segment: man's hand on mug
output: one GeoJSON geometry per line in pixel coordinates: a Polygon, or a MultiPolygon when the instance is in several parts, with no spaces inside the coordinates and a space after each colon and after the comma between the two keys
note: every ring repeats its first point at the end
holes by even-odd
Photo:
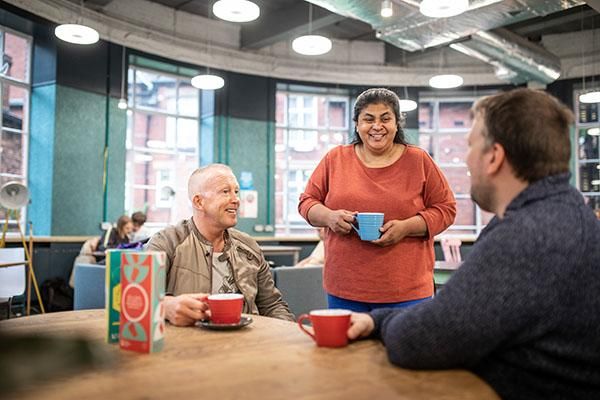
{"type": "Polygon", "coordinates": [[[352,223],[354,222],[355,216],[358,212],[353,212],[341,209],[339,210],[332,210],[329,215],[328,222],[328,226],[334,233],[346,235],[352,231],[352,223]]]}
{"type": "Polygon", "coordinates": [[[350,323],[351,323],[350,327],[347,332],[347,335],[350,340],[360,339],[366,337],[370,335],[374,329],[375,326],[374,321],[369,314],[363,313],[352,313],[350,323]]]}
{"type": "Polygon", "coordinates": [[[192,325],[199,320],[207,319],[211,316],[208,312],[208,304],[205,302],[209,294],[199,293],[194,294],[184,294],[177,296],[165,296],[164,303],[166,318],[171,324],[178,326],[188,326],[192,325]]]}

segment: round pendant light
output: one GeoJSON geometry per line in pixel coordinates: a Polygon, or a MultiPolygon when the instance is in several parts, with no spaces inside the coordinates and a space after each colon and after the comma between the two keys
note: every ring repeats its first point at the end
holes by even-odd
{"type": "Polygon", "coordinates": [[[590,91],[579,96],[579,101],[582,103],[600,103],[600,91],[590,91]]]}
{"type": "Polygon", "coordinates": [[[260,9],[257,4],[247,0],[220,0],[215,2],[212,9],[215,16],[223,20],[233,22],[247,22],[255,20],[260,16],[260,9]]]}
{"type": "Polygon", "coordinates": [[[292,45],[293,50],[297,53],[304,55],[312,56],[325,54],[329,52],[332,47],[332,43],[330,39],[326,37],[319,35],[305,35],[297,38],[293,40],[292,45]]]}
{"type": "Polygon", "coordinates": [[[469,4],[469,0],[422,0],[419,6],[419,10],[423,15],[434,18],[443,18],[455,16],[467,11],[469,4]]]}
{"type": "Polygon", "coordinates": [[[393,8],[392,1],[390,0],[383,0],[381,5],[380,14],[383,18],[388,18],[392,16],[393,16],[393,8]]]}
{"type": "Polygon", "coordinates": [[[434,88],[445,89],[458,87],[462,85],[464,81],[462,77],[458,75],[450,74],[444,74],[442,75],[437,75],[432,77],[429,81],[429,85],[434,88]]]}
{"type": "Polygon", "coordinates": [[[414,100],[406,99],[401,99],[399,102],[399,107],[401,112],[407,112],[415,110],[417,108],[417,104],[414,100]]]}
{"type": "Polygon", "coordinates": [[[192,86],[193,86],[199,89],[208,90],[214,90],[222,88],[224,85],[224,79],[219,76],[211,74],[205,74],[201,75],[198,75],[192,78],[191,82],[192,86]]]}
{"type": "Polygon", "coordinates": [[[587,129],[586,133],[591,136],[600,136],[600,128],[596,127],[592,128],[587,129]]]}
{"type": "Polygon", "coordinates": [[[99,38],[98,32],[94,29],[83,25],[77,24],[61,24],[55,28],[55,35],[60,39],[67,42],[76,44],[80,44],[84,45],[91,44],[98,42],[99,38]]]}

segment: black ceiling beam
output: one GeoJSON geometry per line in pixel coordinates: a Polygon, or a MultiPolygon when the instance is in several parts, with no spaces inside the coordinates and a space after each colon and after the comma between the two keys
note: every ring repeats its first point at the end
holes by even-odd
{"type": "MultiPolygon", "coordinates": [[[[290,39],[308,33],[309,25],[308,20],[309,10],[309,3],[302,1],[290,7],[286,7],[267,14],[263,15],[256,21],[243,26],[241,30],[241,47],[244,49],[258,49],[275,43],[281,41],[290,39]]],[[[316,31],[345,19],[345,17],[330,12],[320,7],[313,6],[312,31],[316,31]]]]}

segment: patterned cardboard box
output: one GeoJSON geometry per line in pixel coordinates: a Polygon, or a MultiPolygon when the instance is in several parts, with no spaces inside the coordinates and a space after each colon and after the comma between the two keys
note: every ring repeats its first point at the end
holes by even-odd
{"type": "Polygon", "coordinates": [[[125,252],[121,254],[121,283],[122,287],[119,344],[122,349],[148,353],[160,351],[163,346],[165,329],[163,300],[165,292],[166,271],[165,264],[165,253],[161,252],[125,252]]]}
{"type": "Polygon", "coordinates": [[[105,301],[107,334],[106,338],[108,343],[117,343],[119,340],[120,316],[121,296],[121,254],[127,250],[117,249],[111,249],[106,251],[106,272],[105,301]]]}

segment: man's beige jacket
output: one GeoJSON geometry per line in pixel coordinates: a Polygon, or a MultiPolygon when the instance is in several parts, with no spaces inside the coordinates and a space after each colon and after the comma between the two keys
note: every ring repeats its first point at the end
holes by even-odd
{"type": "MultiPolygon", "coordinates": [[[[148,251],[164,251],[167,256],[167,272],[166,293],[175,296],[187,293],[211,293],[213,268],[212,263],[212,245],[200,233],[191,218],[169,227],[153,235],[147,246],[148,251]]],[[[294,321],[294,317],[289,310],[287,303],[283,301],[281,293],[275,286],[270,269],[256,241],[246,234],[231,228],[225,231],[225,245],[220,261],[227,260],[232,269],[236,285],[245,300],[243,312],[294,321]]]]}

